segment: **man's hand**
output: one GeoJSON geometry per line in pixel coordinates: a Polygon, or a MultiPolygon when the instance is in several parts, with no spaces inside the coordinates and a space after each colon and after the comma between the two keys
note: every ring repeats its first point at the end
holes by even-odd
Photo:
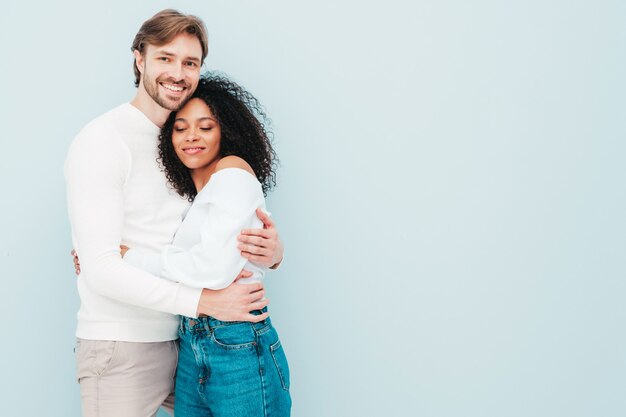
{"type": "Polygon", "coordinates": [[[283,259],[284,249],[283,245],[279,238],[275,224],[263,210],[257,208],[256,213],[258,218],[263,222],[264,229],[244,229],[237,238],[240,242],[238,247],[244,257],[256,264],[275,269],[283,259]]]}
{"type": "Polygon", "coordinates": [[[203,289],[197,312],[198,316],[207,315],[223,321],[239,321],[258,322],[266,319],[270,314],[266,312],[259,315],[250,314],[251,311],[260,310],[269,304],[269,299],[263,299],[264,295],[264,288],[262,283],[256,283],[246,284],[236,282],[241,278],[246,278],[252,275],[249,271],[242,270],[242,271],[235,281],[229,287],[219,290],[215,290],[203,289]]]}
{"type": "Polygon", "coordinates": [[[72,249],[70,253],[70,254],[73,258],[73,261],[76,275],[79,275],[81,271],[80,268],[80,264],[78,256],[75,250],[76,249],[72,249]]]}

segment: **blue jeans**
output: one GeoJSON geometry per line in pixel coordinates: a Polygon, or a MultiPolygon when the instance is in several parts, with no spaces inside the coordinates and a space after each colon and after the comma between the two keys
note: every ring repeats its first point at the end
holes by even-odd
{"type": "Polygon", "coordinates": [[[180,350],[176,378],[175,417],[290,417],[291,401],[289,390],[289,370],[286,357],[277,334],[269,318],[259,323],[237,322],[223,322],[210,317],[196,318],[182,317],[180,329],[180,350]]]}

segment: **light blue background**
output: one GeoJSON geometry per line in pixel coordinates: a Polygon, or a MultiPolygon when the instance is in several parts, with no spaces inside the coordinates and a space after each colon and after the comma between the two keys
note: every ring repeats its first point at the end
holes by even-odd
{"type": "Polygon", "coordinates": [[[69,253],[71,247],[61,166],[70,140],[87,121],[133,96],[130,44],[141,23],[162,8],[173,7],[203,17],[211,33],[207,68],[223,70],[258,95],[272,119],[281,163],[278,188],[268,200],[287,248],[285,264],[268,281],[273,315],[290,359],[295,417],[375,416],[482,417],[626,416],[626,307],[625,141],[626,137],[626,5],[620,1],[313,1],[137,1],[7,2],[1,12],[1,165],[2,181],[1,232],[3,342],[0,346],[2,416],[79,416],[79,393],[74,378],[73,334],[78,301],[69,253]]]}

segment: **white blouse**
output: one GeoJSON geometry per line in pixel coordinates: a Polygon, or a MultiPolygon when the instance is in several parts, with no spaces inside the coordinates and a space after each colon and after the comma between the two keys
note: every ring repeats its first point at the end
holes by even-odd
{"type": "Polygon", "coordinates": [[[165,278],[198,288],[221,289],[231,284],[241,271],[245,269],[253,273],[252,277],[237,282],[259,282],[265,274],[265,269],[250,262],[239,253],[237,237],[242,229],[264,227],[254,211],[259,207],[265,210],[265,202],[261,185],[255,176],[240,168],[226,168],[213,174],[207,184],[197,195],[175,236],[171,245],[166,246],[160,255],[130,248],[125,255],[124,260],[135,266],[165,278]]]}

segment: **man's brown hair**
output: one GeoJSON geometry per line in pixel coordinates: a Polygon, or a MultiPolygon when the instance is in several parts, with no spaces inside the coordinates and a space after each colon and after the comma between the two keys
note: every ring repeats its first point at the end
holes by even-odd
{"type": "MultiPolygon", "coordinates": [[[[137,50],[143,55],[147,44],[160,46],[170,42],[173,38],[182,33],[187,33],[195,35],[199,39],[202,49],[202,63],[208,54],[208,40],[206,27],[200,18],[192,15],[185,15],[173,9],[166,9],[159,12],[149,19],[145,21],[136,35],[132,44],[131,49],[133,51],[137,50]]],[[[140,80],[140,73],[134,59],[133,68],[135,76],[135,86],[138,87],[140,80]]]]}

